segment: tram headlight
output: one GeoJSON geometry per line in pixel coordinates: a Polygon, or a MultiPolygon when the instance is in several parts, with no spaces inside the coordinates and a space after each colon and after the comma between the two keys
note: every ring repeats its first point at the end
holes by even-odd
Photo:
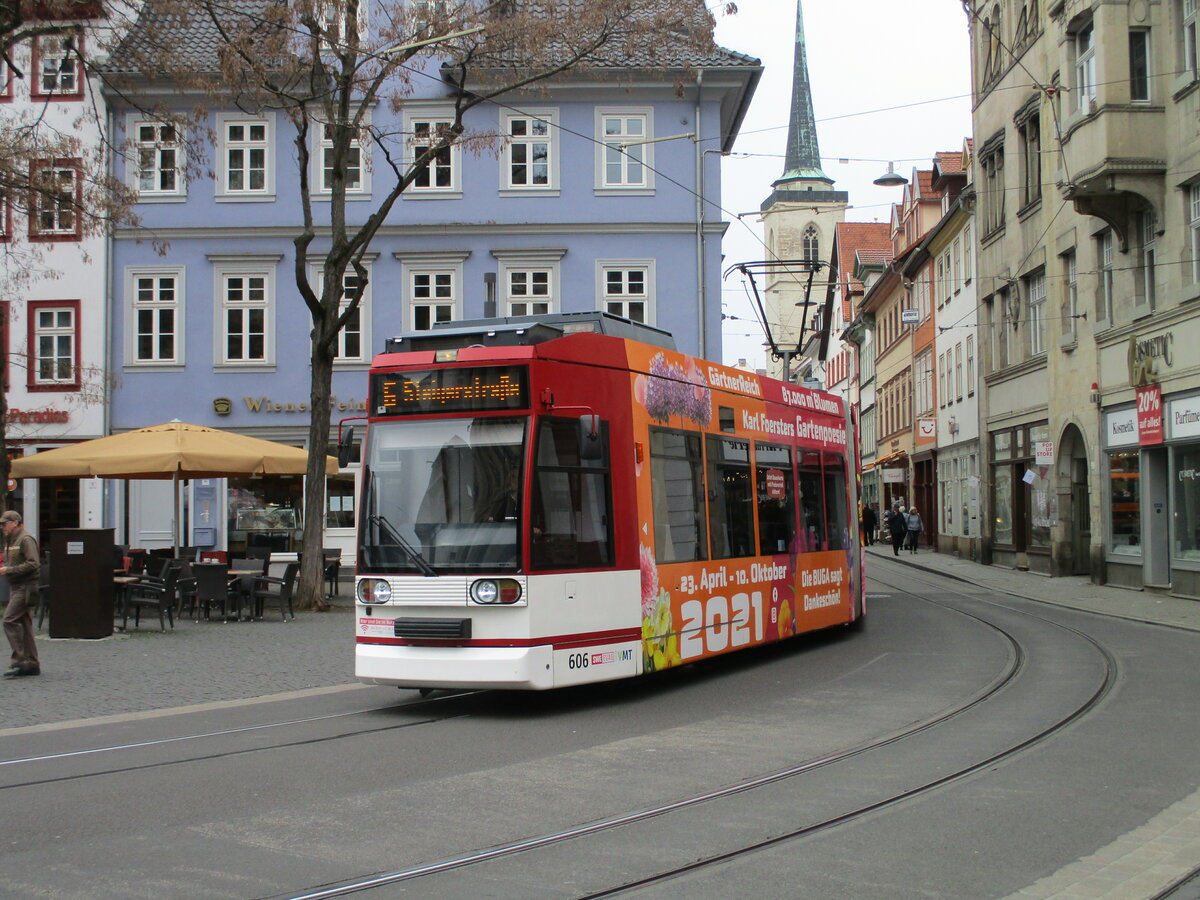
{"type": "Polygon", "coordinates": [[[357,600],[364,605],[375,605],[388,603],[391,598],[392,590],[389,582],[382,579],[367,579],[359,580],[357,587],[357,600]]]}
{"type": "Polygon", "coordinates": [[[470,597],[477,603],[487,605],[506,605],[515,603],[521,599],[521,587],[519,582],[513,579],[481,579],[472,583],[470,587],[470,597]]]}

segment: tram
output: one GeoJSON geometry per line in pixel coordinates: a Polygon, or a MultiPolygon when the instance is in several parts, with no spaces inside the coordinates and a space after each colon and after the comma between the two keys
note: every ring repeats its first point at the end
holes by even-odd
{"type": "Polygon", "coordinates": [[[361,497],[356,595],[356,677],[363,682],[404,687],[543,689],[642,675],[819,629],[860,622],[866,610],[857,521],[858,461],[854,419],[840,397],[683,355],[661,330],[599,312],[455,322],[390,340],[371,366],[361,497]]]}

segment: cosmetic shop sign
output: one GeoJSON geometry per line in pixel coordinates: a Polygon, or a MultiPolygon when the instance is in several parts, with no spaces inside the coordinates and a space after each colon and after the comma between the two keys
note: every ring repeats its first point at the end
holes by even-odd
{"type": "Polygon", "coordinates": [[[1168,403],[1166,420],[1170,431],[1169,436],[1174,439],[1200,437],[1200,395],[1174,400],[1168,403]]]}

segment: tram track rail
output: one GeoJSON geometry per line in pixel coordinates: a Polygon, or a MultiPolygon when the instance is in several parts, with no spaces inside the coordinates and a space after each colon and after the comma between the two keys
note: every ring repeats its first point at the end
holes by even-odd
{"type": "MultiPolygon", "coordinates": [[[[0,772],[19,766],[117,754],[142,752],[156,748],[196,741],[213,740],[283,728],[308,726],[321,722],[392,712],[398,708],[395,704],[316,716],[302,717],[168,737],[42,754],[0,759],[0,772]]],[[[300,739],[271,742],[249,747],[199,754],[194,753],[167,760],[109,767],[85,772],[0,784],[0,793],[16,789],[153,769],[177,766],[293,747],[310,745],[421,726],[462,718],[469,713],[454,713],[368,728],[345,730],[332,734],[300,739]]],[[[407,708],[444,703],[479,692],[473,691],[455,693],[433,698],[423,698],[400,706],[407,708]]]]}
{"type": "MultiPolygon", "coordinates": [[[[1020,641],[1007,629],[972,612],[921,595],[875,578],[875,582],[907,596],[971,618],[998,633],[1009,647],[1009,662],[983,689],[963,703],[889,734],[860,744],[719,788],[648,808],[429,863],[313,888],[303,892],[276,895],[276,900],[323,900],[360,893],[500,860],[569,841],[595,836],[734,796],[745,794],[889,747],[946,724],[997,697],[1012,685],[1026,666],[1026,653],[1020,641]]],[[[1044,743],[1082,719],[1103,702],[1117,680],[1119,666],[1115,656],[1095,639],[1076,629],[1023,610],[1018,613],[1062,629],[1089,644],[1101,659],[1101,676],[1088,697],[1047,726],[998,751],[910,788],[767,838],[593,892],[576,895],[579,900],[596,900],[650,887],[751,856],[792,841],[818,835],[861,818],[919,798],[987,770],[1044,743]]],[[[988,604],[1013,611],[1011,606],[984,600],[988,604]]]]}

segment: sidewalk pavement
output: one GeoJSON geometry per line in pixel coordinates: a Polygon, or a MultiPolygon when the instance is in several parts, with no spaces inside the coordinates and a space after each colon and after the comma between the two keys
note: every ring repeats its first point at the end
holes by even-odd
{"type": "MultiPolygon", "coordinates": [[[[245,700],[285,692],[353,686],[353,589],[344,583],[331,612],[302,612],[286,623],[270,616],[259,622],[177,621],[175,629],[160,633],[156,617],[143,621],[141,629],[99,640],[51,640],[43,629],[37,636],[43,674],[35,678],[4,679],[0,687],[0,730],[116,715],[142,713],[204,703],[245,700]]],[[[1092,584],[1083,577],[1050,578],[1032,573],[983,565],[926,549],[893,557],[890,545],[867,546],[869,577],[872,563],[885,559],[965,581],[993,591],[1075,608],[1200,631],[1200,602],[1145,592],[1092,584]]]]}
{"type": "Polygon", "coordinates": [[[871,576],[871,559],[878,557],[949,577],[1002,593],[1085,611],[1200,631],[1200,602],[1155,592],[1094,584],[1085,576],[1051,577],[1031,572],[982,564],[922,547],[915,554],[903,549],[894,557],[891,545],[877,543],[865,548],[868,556],[868,580],[871,576]]]}

